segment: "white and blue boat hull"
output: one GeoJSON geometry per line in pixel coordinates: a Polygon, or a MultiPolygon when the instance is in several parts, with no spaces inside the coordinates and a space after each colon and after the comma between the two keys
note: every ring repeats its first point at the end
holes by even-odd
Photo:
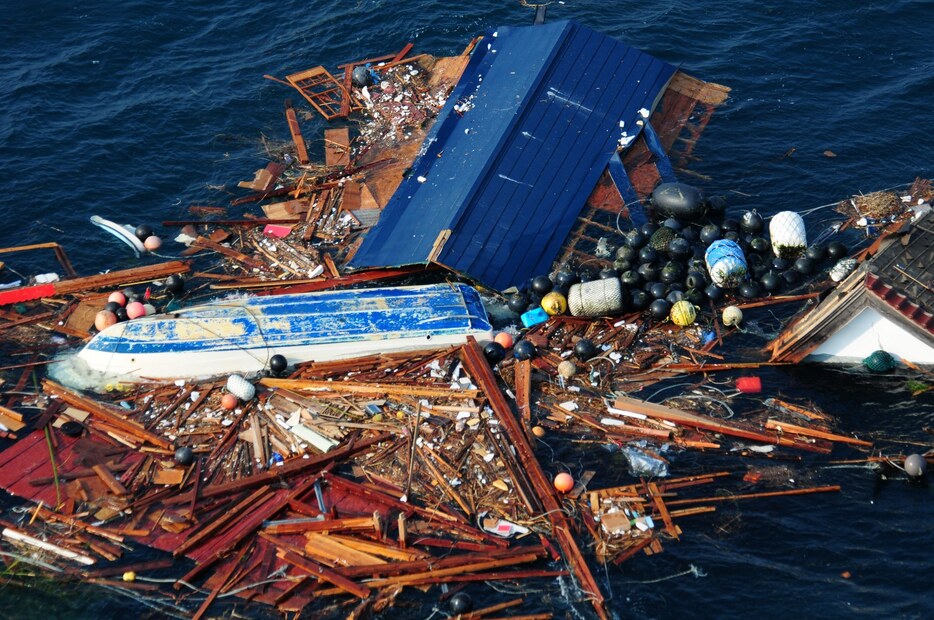
{"type": "Polygon", "coordinates": [[[147,379],[185,378],[234,373],[248,374],[265,370],[272,355],[281,354],[291,363],[336,360],[373,354],[442,347],[464,343],[469,334],[482,342],[492,338],[492,329],[477,290],[462,284],[440,284],[421,286],[346,290],[287,295],[225,299],[169,313],[144,317],[114,325],[98,333],[76,356],[91,369],[109,375],[147,379]]]}

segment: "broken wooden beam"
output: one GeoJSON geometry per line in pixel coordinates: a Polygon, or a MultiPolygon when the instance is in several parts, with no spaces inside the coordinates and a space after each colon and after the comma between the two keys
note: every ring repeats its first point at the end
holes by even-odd
{"type": "Polygon", "coordinates": [[[267,486],[255,491],[232,506],[200,529],[190,534],[186,540],[177,546],[173,552],[173,557],[178,557],[200,544],[208,537],[220,531],[234,519],[239,517],[246,508],[264,501],[270,492],[267,486]]]}
{"type": "Polygon", "coordinates": [[[449,398],[476,399],[479,395],[479,391],[464,389],[452,390],[449,386],[441,387],[434,387],[414,385],[370,383],[362,383],[346,381],[328,381],[304,379],[281,379],[269,377],[265,377],[260,381],[263,386],[275,388],[279,387],[294,390],[328,391],[338,393],[375,394],[386,394],[392,396],[412,396],[432,398],[449,398]]]}
{"type": "Polygon", "coordinates": [[[746,499],[760,499],[764,498],[803,495],[830,492],[839,492],[842,488],[838,485],[829,485],[825,486],[776,491],[704,497],[667,501],[666,505],[670,507],[673,506],[703,503],[719,502],[746,499]]]}
{"type": "Polygon", "coordinates": [[[695,428],[719,433],[767,444],[779,445],[793,447],[803,447],[796,442],[773,433],[767,433],[731,426],[710,418],[679,410],[669,407],[627,397],[620,397],[615,400],[613,406],[618,409],[695,428]]]}
{"type": "Polygon", "coordinates": [[[301,132],[296,113],[292,105],[291,100],[287,99],[285,103],[285,110],[286,116],[293,142],[296,148],[296,152],[297,158],[300,164],[304,165],[309,163],[309,159],[304,139],[301,132]]]}
{"type": "Polygon", "coordinates": [[[766,422],[766,429],[774,430],[782,434],[788,433],[826,440],[834,442],[846,443],[863,447],[873,447],[872,442],[865,441],[850,437],[819,430],[809,428],[769,418],[766,422]]]}
{"type": "Polygon", "coordinates": [[[359,598],[367,598],[371,592],[370,588],[342,576],[338,573],[308,558],[302,556],[292,551],[280,551],[278,555],[280,558],[321,581],[327,582],[359,598]]]}
{"type": "Polygon", "coordinates": [[[523,428],[528,436],[531,420],[531,360],[518,360],[514,366],[515,378],[515,398],[520,418],[523,423],[523,428]]]}

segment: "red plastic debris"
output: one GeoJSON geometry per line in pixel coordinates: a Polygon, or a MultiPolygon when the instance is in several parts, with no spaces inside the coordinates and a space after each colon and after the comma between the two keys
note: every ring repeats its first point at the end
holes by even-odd
{"type": "Polygon", "coordinates": [[[52,283],[16,288],[0,292],[0,305],[4,305],[22,302],[41,298],[54,295],[56,290],[52,283]]]}
{"type": "Polygon", "coordinates": [[[740,392],[748,394],[754,394],[762,392],[762,386],[761,379],[757,376],[752,376],[750,377],[741,377],[736,379],[736,387],[740,392]]]}

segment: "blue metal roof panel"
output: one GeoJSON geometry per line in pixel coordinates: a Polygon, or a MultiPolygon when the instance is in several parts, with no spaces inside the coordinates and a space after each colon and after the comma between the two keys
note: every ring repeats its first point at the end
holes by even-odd
{"type": "Polygon", "coordinates": [[[501,29],[495,37],[485,37],[431,131],[409,177],[401,185],[384,210],[379,224],[368,233],[350,266],[359,267],[426,262],[441,230],[453,231],[435,260],[500,290],[548,269],[580,210],[616,149],[623,132],[636,133],[640,108],[650,109],[675,68],[574,22],[559,22],[542,26],[501,29]]]}

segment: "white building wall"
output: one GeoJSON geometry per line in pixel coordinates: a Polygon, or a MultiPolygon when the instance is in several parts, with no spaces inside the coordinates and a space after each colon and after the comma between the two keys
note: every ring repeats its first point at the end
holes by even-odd
{"type": "Polygon", "coordinates": [[[849,363],[860,362],[876,350],[884,350],[897,359],[905,359],[916,364],[934,365],[934,348],[929,346],[873,308],[866,307],[808,356],[810,360],[831,363],[849,363]]]}

